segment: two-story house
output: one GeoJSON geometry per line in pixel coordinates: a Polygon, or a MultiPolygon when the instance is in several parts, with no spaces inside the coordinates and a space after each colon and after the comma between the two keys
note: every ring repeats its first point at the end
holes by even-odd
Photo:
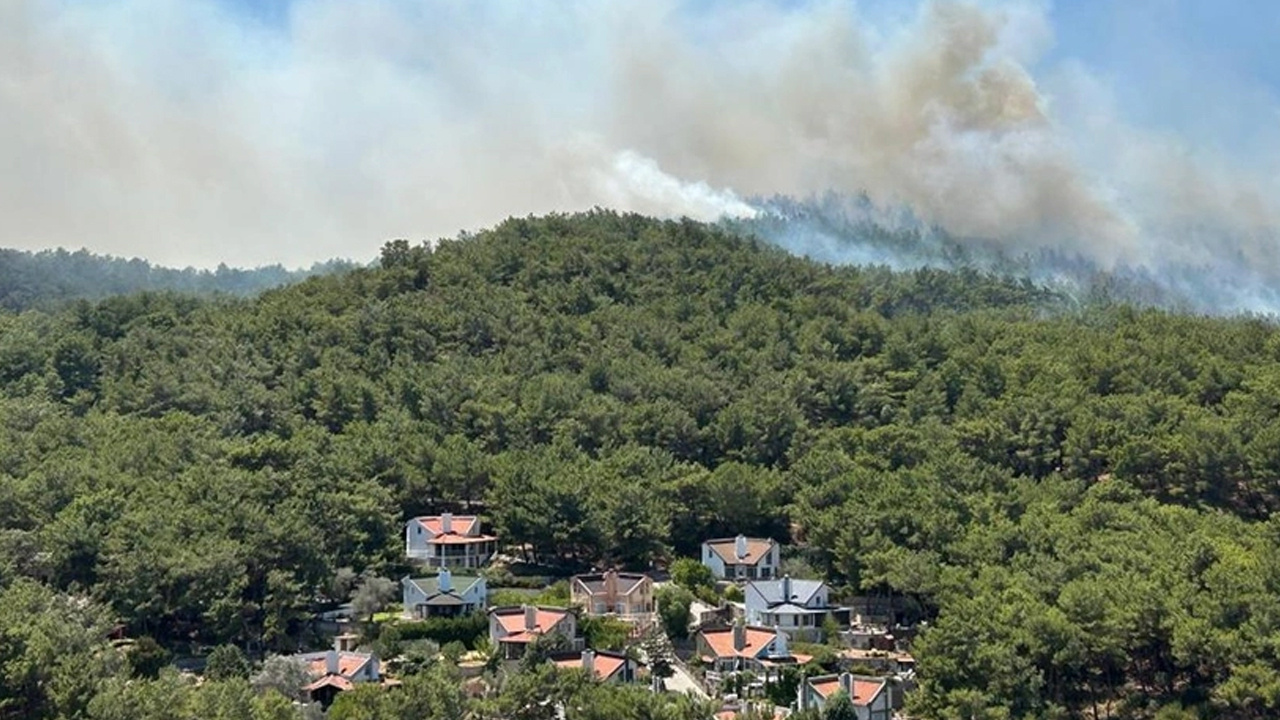
{"type": "Polygon", "coordinates": [[[560,669],[580,669],[592,675],[597,679],[604,682],[633,682],[639,677],[639,667],[636,661],[624,654],[606,651],[583,650],[579,653],[565,653],[553,655],[550,660],[560,669]]]}
{"type": "Polygon", "coordinates": [[[540,637],[555,634],[563,636],[573,650],[581,650],[582,641],[578,637],[577,618],[571,610],[564,608],[526,605],[494,608],[489,611],[489,636],[491,641],[501,652],[505,659],[517,659],[523,655],[528,645],[540,637]]]}
{"type": "Polygon", "coordinates": [[[335,648],[322,652],[304,653],[293,656],[307,671],[311,679],[303,689],[313,701],[327,708],[339,692],[351,689],[355,684],[380,682],[381,678],[379,660],[374,654],[355,652],[355,635],[340,635],[335,640],[335,648]]]}
{"type": "Polygon", "coordinates": [[[745,615],[747,622],[754,625],[778,628],[794,640],[820,640],[825,619],[831,616],[840,627],[848,625],[849,609],[830,606],[830,589],[825,583],[815,580],[799,580],[786,576],[776,580],[748,582],[744,592],[745,615]]]}
{"type": "Polygon", "coordinates": [[[721,580],[740,581],[760,579],[770,579],[777,576],[780,565],[780,547],[777,542],[771,539],[748,538],[739,534],[736,538],[714,539],[705,541],[702,546],[702,563],[710,569],[714,577],[721,580]]]}
{"type": "Polygon", "coordinates": [[[635,573],[621,573],[611,570],[602,573],[573,576],[570,583],[571,602],[583,608],[585,613],[590,616],[614,615],[624,619],[639,621],[650,619],[655,610],[653,580],[646,575],[635,573]]]}
{"type": "Polygon", "coordinates": [[[403,608],[406,615],[419,619],[434,617],[453,617],[482,611],[486,608],[488,592],[484,577],[455,574],[447,568],[441,568],[435,577],[413,579],[408,577],[402,579],[403,608]]]}
{"type": "Polygon", "coordinates": [[[480,522],[477,516],[455,516],[449,512],[436,516],[415,517],[406,524],[406,555],[411,559],[423,562],[431,569],[440,567],[473,569],[482,567],[490,561],[497,549],[497,537],[480,533],[480,522]]]}
{"type": "Polygon", "coordinates": [[[885,679],[844,673],[837,675],[826,675],[807,678],[798,689],[798,706],[800,710],[816,710],[821,712],[832,698],[840,692],[846,693],[851,700],[857,716],[860,720],[891,720],[892,712],[888,684],[885,679]]]}
{"type": "Polygon", "coordinates": [[[749,626],[739,621],[728,627],[703,629],[696,637],[697,654],[710,671],[721,674],[746,671],[754,672],[765,677],[772,677],[775,670],[782,666],[806,660],[790,653],[787,636],[775,629],[749,626]]]}

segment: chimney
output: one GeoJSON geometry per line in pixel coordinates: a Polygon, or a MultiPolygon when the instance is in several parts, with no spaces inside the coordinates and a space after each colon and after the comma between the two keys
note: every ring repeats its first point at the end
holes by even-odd
{"type": "Polygon", "coordinates": [[[452,590],[451,573],[448,568],[441,568],[438,573],[437,580],[438,590],[441,592],[448,592],[452,590]]]}
{"type": "Polygon", "coordinates": [[[325,660],[325,668],[326,674],[339,674],[339,654],[337,650],[331,650],[326,653],[325,660]]]}
{"type": "Polygon", "coordinates": [[[538,620],[537,619],[538,610],[536,606],[526,605],[524,607],[525,623],[525,629],[527,632],[531,632],[537,629],[538,620]]]}
{"type": "Polygon", "coordinates": [[[594,675],[594,666],[595,652],[589,649],[581,651],[581,664],[584,671],[590,675],[594,675]]]}
{"type": "Polygon", "coordinates": [[[604,573],[603,577],[604,593],[609,601],[613,601],[616,597],[618,593],[618,578],[616,570],[610,569],[604,573]]]}
{"type": "Polygon", "coordinates": [[[790,575],[784,575],[782,582],[782,598],[784,603],[788,603],[792,600],[791,583],[790,575]]]}
{"type": "Polygon", "coordinates": [[[452,522],[453,518],[452,513],[446,512],[441,514],[440,518],[441,522],[441,529],[443,534],[448,534],[452,532],[452,522]]]}
{"type": "Polygon", "coordinates": [[[747,538],[743,535],[739,534],[735,540],[735,554],[737,559],[741,560],[747,557],[748,551],[748,547],[747,538]]]}
{"type": "Polygon", "coordinates": [[[354,651],[355,647],[355,643],[359,636],[353,634],[344,632],[339,634],[335,637],[334,650],[340,653],[354,651]]]}
{"type": "Polygon", "coordinates": [[[772,656],[781,658],[790,656],[787,637],[779,628],[776,624],[774,630],[776,637],[774,643],[772,656]]]}
{"type": "Polygon", "coordinates": [[[735,651],[742,651],[746,646],[746,629],[744,623],[739,620],[733,624],[733,647],[735,651]]]}
{"type": "Polygon", "coordinates": [[[854,680],[853,675],[847,672],[842,672],[839,677],[839,687],[847,693],[851,701],[856,699],[854,695],[854,680]]]}

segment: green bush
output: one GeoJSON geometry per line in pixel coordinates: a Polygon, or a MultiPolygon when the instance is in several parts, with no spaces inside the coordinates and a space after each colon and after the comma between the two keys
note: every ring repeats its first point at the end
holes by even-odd
{"type": "Polygon", "coordinates": [[[460,642],[470,649],[474,649],[481,638],[488,637],[488,617],[483,613],[475,613],[471,615],[455,618],[433,618],[415,621],[399,621],[392,624],[400,641],[429,639],[442,646],[452,642],[460,642]]]}

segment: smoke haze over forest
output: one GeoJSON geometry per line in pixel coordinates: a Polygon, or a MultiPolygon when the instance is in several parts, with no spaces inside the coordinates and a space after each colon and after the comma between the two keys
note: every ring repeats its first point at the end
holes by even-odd
{"type": "MultiPolygon", "coordinates": [[[[500,0],[496,2],[268,0],[11,0],[0,5],[0,245],[29,249],[68,246],[174,264],[305,264],[335,256],[370,258],[385,239],[446,236],[515,215],[602,206],[666,216],[753,217],[766,206],[753,198],[865,196],[878,215],[837,222],[849,234],[819,239],[822,259],[937,265],[937,259],[900,258],[894,246],[863,247],[857,233],[882,221],[944,231],[948,238],[981,238],[981,250],[1015,258],[1065,258],[1093,269],[1131,268],[1216,310],[1275,310],[1268,288],[1280,275],[1280,71],[1264,40],[1280,31],[1280,8],[1261,2],[1215,2],[1213,25],[1190,0],[1143,0],[1131,3],[963,2],[729,2],[710,0],[604,3],[500,0]]],[[[833,223],[802,223],[797,230],[774,225],[771,237],[805,253],[833,223]]]]}

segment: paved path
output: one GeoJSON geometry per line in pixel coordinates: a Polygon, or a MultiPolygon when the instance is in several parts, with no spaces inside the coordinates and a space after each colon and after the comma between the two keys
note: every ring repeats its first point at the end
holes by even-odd
{"type": "Polygon", "coordinates": [[[697,681],[679,664],[671,665],[676,673],[672,676],[664,679],[664,688],[668,691],[689,694],[701,699],[709,699],[709,697],[703,690],[697,681]]]}

